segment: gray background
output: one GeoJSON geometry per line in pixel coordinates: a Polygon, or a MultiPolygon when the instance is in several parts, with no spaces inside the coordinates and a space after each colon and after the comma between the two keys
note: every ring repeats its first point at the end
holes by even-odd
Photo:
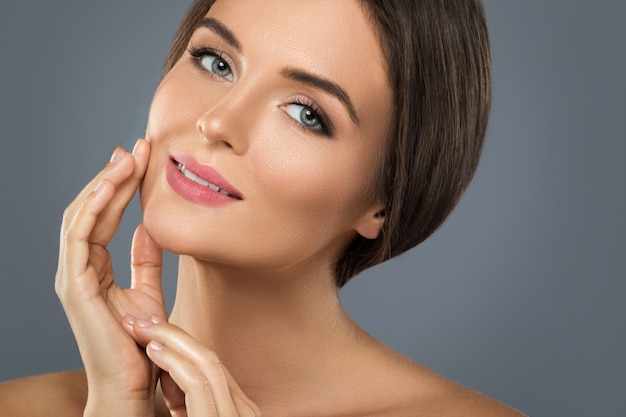
{"type": "MultiPolygon", "coordinates": [[[[427,242],[402,257],[363,274],[341,292],[346,308],[366,329],[396,349],[440,373],[516,407],[533,416],[626,416],[626,337],[625,332],[626,300],[626,136],[622,128],[626,115],[626,24],[626,3],[620,0],[531,0],[519,1],[485,0],[494,57],[494,105],[484,154],[476,178],[449,221],[427,242]]],[[[60,218],[64,207],[107,160],[115,144],[130,147],[143,132],[148,108],[171,36],[189,1],[152,0],[89,2],[80,0],[34,1],[3,0],[0,6],[0,189],[1,193],[0,240],[0,380],[79,367],[80,362],[71,332],[53,290],[60,218]]],[[[111,248],[119,276],[126,276],[130,234],[140,215],[135,202],[111,248]]],[[[171,304],[175,260],[169,257],[165,280],[171,304]]]]}

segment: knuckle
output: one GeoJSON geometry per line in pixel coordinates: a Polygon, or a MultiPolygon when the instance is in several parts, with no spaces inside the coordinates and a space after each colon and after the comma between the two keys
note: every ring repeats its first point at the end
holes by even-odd
{"type": "Polygon", "coordinates": [[[213,350],[206,349],[201,355],[201,367],[202,371],[206,374],[218,374],[222,380],[226,381],[226,377],[222,363],[217,354],[213,350]]]}
{"type": "Polygon", "coordinates": [[[61,231],[61,235],[63,240],[66,241],[70,238],[70,226],[66,224],[64,224],[61,231]]]}
{"type": "Polygon", "coordinates": [[[70,207],[72,206],[67,206],[64,210],[62,216],[62,221],[65,223],[70,215],[71,208],[70,210],[70,207]]]}
{"type": "Polygon", "coordinates": [[[59,275],[57,273],[57,275],[55,279],[55,285],[54,283],[55,292],[58,298],[61,299],[63,295],[64,292],[63,285],[61,282],[59,275]]]}
{"type": "Polygon", "coordinates": [[[199,383],[198,385],[201,389],[204,394],[211,394],[212,396],[212,387],[210,381],[205,377],[203,377],[199,383]]]}
{"type": "Polygon", "coordinates": [[[126,204],[124,203],[117,203],[120,205],[114,205],[110,207],[111,215],[117,218],[121,218],[123,215],[126,209],[126,204]]]}
{"type": "Polygon", "coordinates": [[[66,226],[68,227],[64,227],[62,231],[62,235],[63,241],[67,242],[73,240],[75,235],[75,230],[70,226],[66,226]]]}
{"type": "Polygon", "coordinates": [[[67,293],[67,286],[66,282],[62,279],[62,274],[58,273],[55,279],[55,292],[59,300],[64,301],[66,297],[67,293]]]}
{"type": "Polygon", "coordinates": [[[219,367],[221,367],[221,362],[219,358],[215,352],[211,351],[210,350],[209,357],[209,358],[212,364],[216,365],[219,367]]]}
{"type": "Polygon", "coordinates": [[[84,198],[81,193],[63,210],[62,220],[64,224],[71,224],[71,220],[75,217],[80,208],[84,203],[84,198]]]}
{"type": "Polygon", "coordinates": [[[61,229],[61,236],[64,241],[68,241],[72,239],[75,235],[75,231],[73,225],[76,214],[75,212],[66,212],[63,216],[62,224],[61,229]]]}
{"type": "Polygon", "coordinates": [[[62,215],[62,229],[65,229],[70,223],[73,216],[74,211],[72,206],[67,206],[69,207],[66,207],[62,215]]]}
{"type": "Polygon", "coordinates": [[[214,351],[208,349],[202,353],[202,361],[212,367],[217,366],[221,366],[221,363],[217,355],[214,351]]]}

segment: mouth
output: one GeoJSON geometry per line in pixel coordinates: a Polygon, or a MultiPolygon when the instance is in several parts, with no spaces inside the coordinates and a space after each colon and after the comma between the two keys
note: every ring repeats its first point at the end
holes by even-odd
{"type": "Polygon", "coordinates": [[[209,189],[213,191],[234,199],[242,200],[242,197],[221,187],[214,183],[206,179],[195,173],[187,167],[182,163],[171,157],[171,161],[182,175],[193,182],[209,189]]]}

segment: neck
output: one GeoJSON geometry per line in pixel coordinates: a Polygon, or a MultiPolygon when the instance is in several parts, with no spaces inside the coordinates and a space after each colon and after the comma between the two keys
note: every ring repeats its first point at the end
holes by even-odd
{"type": "Polygon", "coordinates": [[[265,273],[236,270],[219,265],[205,263],[183,255],[180,260],[177,296],[170,320],[215,352],[245,392],[256,401],[292,388],[294,378],[298,378],[298,386],[307,389],[312,387],[302,383],[304,377],[312,383],[319,376],[315,371],[337,360],[344,344],[355,334],[355,326],[341,308],[332,274],[322,268],[303,268],[309,272],[297,275],[282,273],[265,273]]]}

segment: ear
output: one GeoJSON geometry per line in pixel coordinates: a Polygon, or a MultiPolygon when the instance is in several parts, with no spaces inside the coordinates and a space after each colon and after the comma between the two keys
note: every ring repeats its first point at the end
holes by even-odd
{"type": "Polygon", "coordinates": [[[369,239],[376,239],[380,232],[385,221],[385,213],[382,205],[374,205],[372,209],[366,212],[358,222],[355,229],[362,237],[369,239]]]}

